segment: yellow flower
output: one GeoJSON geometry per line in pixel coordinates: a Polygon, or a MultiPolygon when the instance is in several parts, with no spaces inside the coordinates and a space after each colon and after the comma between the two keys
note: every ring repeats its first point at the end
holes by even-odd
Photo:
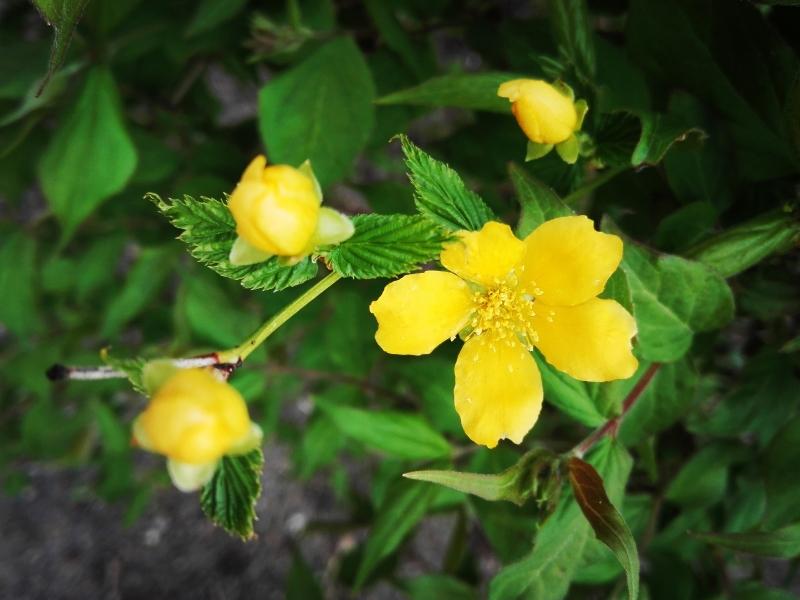
{"type": "Polygon", "coordinates": [[[381,296],[369,306],[379,323],[375,341],[388,353],[415,355],[428,354],[443,341],[460,335],[466,340],[455,364],[455,406],[467,435],[475,442],[492,448],[505,437],[519,444],[538,419],[543,397],[541,377],[530,351],[536,346],[552,366],[580,380],[597,382],[630,377],[638,366],[631,350],[631,339],[637,333],[634,318],[616,301],[596,298],[622,258],[622,242],[619,237],[594,231],[593,221],[583,216],[569,216],[545,222],[522,241],[516,238],[508,225],[490,221],[479,232],[459,232],[459,240],[447,245],[441,255],[441,264],[450,271],[431,271],[408,275],[386,286],[381,296]]]}
{"type": "Polygon", "coordinates": [[[145,410],[134,422],[133,432],[135,441],[144,449],[164,455],[169,458],[168,469],[177,487],[185,491],[199,488],[211,477],[220,458],[224,455],[248,451],[260,443],[260,428],[251,422],[244,399],[232,386],[219,380],[206,369],[181,369],[172,374],[156,391],[145,410]]]}
{"type": "Polygon", "coordinates": [[[291,258],[295,261],[311,253],[318,246],[340,243],[352,235],[353,227],[349,219],[333,209],[321,207],[322,197],[321,190],[308,161],[298,168],[287,165],[267,165],[265,156],[258,156],[250,163],[230,197],[228,206],[236,223],[236,229],[239,236],[231,251],[230,260],[235,265],[250,264],[263,261],[274,255],[291,258]]]}
{"type": "Polygon", "coordinates": [[[498,96],[508,98],[512,105],[512,111],[519,125],[529,139],[528,159],[538,158],[548,153],[555,144],[559,153],[566,162],[574,163],[578,156],[579,144],[575,134],[579,130],[588,107],[583,100],[575,102],[572,90],[563,83],[551,84],[541,80],[525,79],[518,79],[502,83],[498,89],[498,96]]]}

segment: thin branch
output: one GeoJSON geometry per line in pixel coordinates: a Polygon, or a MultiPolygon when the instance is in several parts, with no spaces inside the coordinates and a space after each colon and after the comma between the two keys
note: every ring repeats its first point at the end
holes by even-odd
{"type": "Polygon", "coordinates": [[[592,433],[573,449],[571,453],[581,458],[602,439],[608,435],[616,435],[619,426],[623,419],[647,387],[661,366],[661,363],[653,363],[642,376],[628,395],[623,402],[621,414],[611,419],[592,433]]]}
{"type": "MultiPolygon", "coordinates": [[[[54,364],[46,371],[46,375],[50,381],[73,380],[98,380],[126,378],[127,374],[123,371],[110,366],[68,366],[61,364],[54,364]]],[[[224,366],[215,354],[205,356],[174,359],[173,363],[176,367],[185,369],[212,366],[224,366]]]]}

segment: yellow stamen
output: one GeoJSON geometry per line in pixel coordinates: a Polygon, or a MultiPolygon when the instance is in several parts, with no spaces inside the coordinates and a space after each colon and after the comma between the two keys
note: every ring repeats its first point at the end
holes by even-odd
{"type": "Polygon", "coordinates": [[[538,340],[538,335],[533,326],[533,317],[537,316],[534,307],[535,299],[528,295],[519,293],[514,287],[501,283],[495,286],[476,293],[474,297],[475,309],[470,324],[472,330],[467,337],[478,335],[491,331],[494,339],[510,344],[519,341],[529,350],[533,350],[533,346],[538,340]]]}

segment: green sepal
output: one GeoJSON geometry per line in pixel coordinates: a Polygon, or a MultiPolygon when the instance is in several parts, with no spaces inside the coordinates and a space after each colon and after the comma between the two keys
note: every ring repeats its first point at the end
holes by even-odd
{"type": "Polygon", "coordinates": [[[556,80],[552,85],[558,92],[567,97],[574,102],[575,96],[574,91],[571,87],[562,80],[556,80]]]}
{"type": "Polygon", "coordinates": [[[246,454],[261,447],[263,439],[263,432],[261,428],[258,424],[251,422],[249,431],[247,437],[230,449],[225,455],[232,456],[246,454]]]}
{"type": "Polygon", "coordinates": [[[541,144],[528,140],[527,150],[525,158],[526,162],[541,158],[549,153],[553,148],[553,144],[541,144]]]}
{"type": "Polygon", "coordinates": [[[180,491],[186,493],[197,491],[206,485],[213,477],[219,464],[218,460],[212,461],[208,463],[194,464],[180,462],[172,459],[167,459],[167,471],[174,486],[180,491]]]}
{"type": "Polygon", "coordinates": [[[589,109],[588,103],[585,100],[581,99],[573,103],[576,112],[577,120],[576,127],[576,131],[581,129],[586,115],[589,109]]]}
{"type": "Polygon", "coordinates": [[[355,232],[355,228],[351,219],[345,215],[331,208],[325,207],[321,207],[316,229],[312,237],[311,246],[314,248],[325,246],[334,246],[343,242],[352,237],[355,232]]]}
{"type": "Polygon", "coordinates": [[[306,159],[298,168],[299,171],[308,177],[312,180],[314,186],[314,190],[316,198],[319,204],[322,204],[323,198],[321,186],[315,174],[311,165],[310,159],[306,159]]]}
{"type": "Polygon", "coordinates": [[[274,255],[255,247],[239,235],[234,242],[231,248],[228,259],[232,266],[242,266],[255,264],[263,262],[267,260],[274,255]]]}
{"type": "Polygon", "coordinates": [[[569,164],[573,164],[576,162],[580,152],[580,144],[576,136],[574,134],[566,140],[556,145],[556,150],[563,161],[569,164]]]}

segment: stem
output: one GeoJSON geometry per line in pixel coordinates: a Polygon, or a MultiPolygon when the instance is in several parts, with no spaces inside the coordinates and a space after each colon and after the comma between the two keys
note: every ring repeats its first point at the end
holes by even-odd
{"type": "Polygon", "coordinates": [[[243,361],[273,333],[304,307],[329,288],[341,278],[340,274],[333,272],[321,280],[267,321],[253,334],[241,344],[233,348],[217,353],[217,362],[226,363],[237,365],[243,361]]]}
{"type": "Polygon", "coordinates": [[[575,203],[587,194],[597,188],[603,185],[630,167],[627,165],[620,165],[606,170],[596,177],[587,183],[563,198],[563,202],[568,205],[575,203]]]}
{"type": "MultiPolygon", "coordinates": [[[[68,380],[99,380],[121,378],[127,378],[127,373],[109,366],[94,366],[90,367],[68,366],[60,364],[54,364],[46,371],[46,375],[51,381],[68,380]]],[[[198,357],[173,359],[172,362],[177,368],[195,368],[215,365],[218,364],[218,359],[214,355],[198,357]]]]}
{"type": "Polygon", "coordinates": [[[574,455],[581,458],[608,434],[616,435],[619,426],[623,419],[647,387],[660,367],[662,363],[653,363],[641,377],[623,402],[621,414],[611,419],[597,429],[575,447],[571,452],[574,455]]]}

